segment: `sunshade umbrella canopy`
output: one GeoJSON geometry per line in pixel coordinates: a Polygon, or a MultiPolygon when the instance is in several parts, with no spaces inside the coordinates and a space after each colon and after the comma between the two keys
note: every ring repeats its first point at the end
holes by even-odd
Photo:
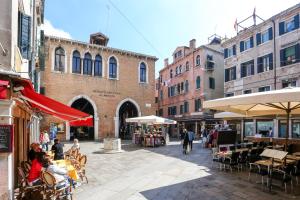
{"type": "Polygon", "coordinates": [[[214,114],[214,118],[221,119],[229,119],[244,118],[248,116],[246,116],[238,113],[228,112],[221,112],[214,114]]]}
{"type": "Polygon", "coordinates": [[[222,111],[227,111],[237,113],[248,116],[278,115],[286,115],[287,119],[286,138],[286,143],[285,147],[287,148],[287,144],[289,129],[289,120],[290,114],[300,114],[300,88],[288,88],[284,89],[271,91],[248,94],[230,97],[207,101],[204,102],[203,107],[207,109],[212,109],[222,111]]]}
{"type": "Polygon", "coordinates": [[[173,120],[165,118],[160,117],[153,115],[149,115],[151,116],[144,116],[140,117],[128,118],[127,117],[126,122],[140,123],[157,124],[176,124],[177,122],[173,120]]]}

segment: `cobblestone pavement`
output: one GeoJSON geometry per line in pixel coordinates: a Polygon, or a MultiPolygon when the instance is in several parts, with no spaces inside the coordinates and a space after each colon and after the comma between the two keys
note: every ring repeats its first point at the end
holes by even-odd
{"type": "MultiPolygon", "coordinates": [[[[297,190],[294,194],[286,193],[280,188],[275,188],[275,194],[269,194],[267,188],[263,189],[259,183],[255,183],[259,178],[250,182],[247,179],[248,173],[234,171],[233,173],[221,171],[211,167],[211,161],[210,150],[202,148],[201,144],[196,142],[192,152],[188,155],[183,155],[181,146],[179,142],[172,142],[167,146],[155,148],[142,148],[125,142],[122,147],[126,152],[111,154],[103,152],[103,143],[91,142],[83,142],[81,145],[81,152],[88,155],[87,171],[87,175],[89,179],[89,184],[83,183],[81,187],[77,188],[74,196],[76,200],[171,200],[246,200],[250,199],[255,200],[263,200],[296,199],[300,199],[300,185],[296,186],[297,190]]],[[[66,144],[66,148],[70,145],[66,144]]]]}

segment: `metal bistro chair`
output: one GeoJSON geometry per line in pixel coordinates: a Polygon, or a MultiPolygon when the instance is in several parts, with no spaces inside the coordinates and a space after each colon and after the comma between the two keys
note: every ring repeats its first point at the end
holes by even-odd
{"type": "Polygon", "coordinates": [[[245,167],[248,161],[248,151],[246,150],[247,151],[243,151],[240,155],[240,156],[238,160],[238,164],[240,167],[242,172],[243,166],[244,165],[245,167]]]}
{"type": "Polygon", "coordinates": [[[299,183],[300,169],[300,161],[297,161],[297,163],[294,167],[293,171],[292,172],[292,176],[295,177],[297,186],[299,183]]]}
{"type": "Polygon", "coordinates": [[[212,168],[214,163],[218,163],[219,165],[219,169],[221,169],[222,158],[221,158],[217,155],[218,151],[218,149],[216,148],[212,148],[212,166],[211,166],[212,168]]]}
{"type": "Polygon", "coordinates": [[[287,191],[287,183],[290,182],[291,186],[291,193],[293,190],[293,185],[292,176],[287,172],[290,171],[286,168],[285,170],[275,169],[273,169],[272,174],[272,179],[278,180],[284,185],[285,191],[286,193],[287,191]],[[285,171],[286,170],[288,171],[285,171]]]}
{"type": "Polygon", "coordinates": [[[41,174],[41,178],[42,180],[45,184],[46,185],[45,190],[45,194],[47,199],[55,200],[56,199],[67,198],[68,196],[67,192],[69,192],[69,193],[71,200],[72,200],[71,186],[69,184],[67,185],[66,186],[65,181],[57,182],[56,178],[50,172],[44,171],[41,174]]]}
{"type": "Polygon", "coordinates": [[[269,184],[269,180],[268,176],[269,174],[268,169],[267,167],[263,167],[255,163],[249,163],[249,170],[248,181],[251,181],[251,173],[255,173],[256,177],[258,176],[256,175],[260,175],[261,177],[261,182],[263,188],[264,185],[264,177],[267,176],[267,187],[269,184]]]}
{"type": "Polygon", "coordinates": [[[239,171],[238,161],[238,157],[239,159],[240,152],[232,152],[231,156],[229,157],[225,157],[225,158],[222,163],[223,163],[224,167],[225,170],[227,165],[230,169],[232,173],[232,171],[233,167],[236,166],[237,166],[237,167],[239,171]]]}

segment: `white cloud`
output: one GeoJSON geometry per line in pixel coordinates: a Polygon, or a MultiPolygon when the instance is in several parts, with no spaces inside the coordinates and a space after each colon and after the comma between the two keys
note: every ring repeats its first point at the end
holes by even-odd
{"type": "Polygon", "coordinates": [[[61,29],[55,28],[49,20],[45,19],[44,24],[42,28],[44,31],[46,35],[60,37],[60,38],[64,38],[71,39],[72,38],[70,34],[70,33],[67,32],[61,29]]]}

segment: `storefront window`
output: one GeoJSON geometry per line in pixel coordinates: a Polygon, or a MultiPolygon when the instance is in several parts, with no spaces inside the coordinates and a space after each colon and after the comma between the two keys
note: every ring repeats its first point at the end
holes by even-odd
{"type": "Polygon", "coordinates": [[[300,138],[300,120],[292,120],[292,138],[300,138]]]}
{"type": "Polygon", "coordinates": [[[260,120],[262,121],[257,121],[257,133],[261,134],[262,136],[267,137],[271,136],[270,133],[271,130],[272,132],[272,136],[274,136],[273,129],[274,131],[274,125],[273,120],[260,120]]]}
{"type": "Polygon", "coordinates": [[[279,130],[278,128],[279,132],[278,133],[278,137],[283,138],[287,137],[286,136],[286,126],[287,128],[286,124],[287,126],[286,120],[279,120],[279,130]]]}
{"type": "Polygon", "coordinates": [[[254,122],[252,121],[245,121],[244,124],[244,135],[247,136],[254,136],[254,122]]]}

